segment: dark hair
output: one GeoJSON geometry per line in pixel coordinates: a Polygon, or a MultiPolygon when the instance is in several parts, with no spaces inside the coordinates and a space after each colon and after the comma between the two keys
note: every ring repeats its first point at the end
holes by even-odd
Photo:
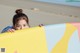
{"type": "Polygon", "coordinates": [[[18,21],[22,19],[26,20],[26,21],[29,26],[29,20],[27,15],[23,13],[23,10],[22,9],[18,9],[14,12],[16,13],[13,17],[13,26],[15,26],[15,25],[18,21]]]}

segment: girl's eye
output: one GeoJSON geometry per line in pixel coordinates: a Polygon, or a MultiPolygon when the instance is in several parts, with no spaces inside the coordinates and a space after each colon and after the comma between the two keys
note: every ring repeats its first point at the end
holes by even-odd
{"type": "Polygon", "coordinates": [[[16,26],[19,27],[19,25],[16,26]]]}
{"type": "Polygon", "coordinates": [[[25,27],[27,25],[22,25],[25,27]]]}

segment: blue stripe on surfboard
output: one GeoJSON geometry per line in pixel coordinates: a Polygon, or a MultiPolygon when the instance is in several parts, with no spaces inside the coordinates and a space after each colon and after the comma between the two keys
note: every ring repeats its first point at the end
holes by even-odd
{"type": "Polygon", "coordinates": [[[48,49],[49,53],[50,53],[52,49],[56,44],[63,36],[66,28],[66,24],[60,24],[56,25],[49,25],[44,27],[45,29],[47,42],[48,46],[48,49]]]}
{"type": "Polygon", "coordinates": [[[78,31],[76,30],[71,37],[68,45],[68,53],[80,53],[80,43],[78,33],[78,31]]]}

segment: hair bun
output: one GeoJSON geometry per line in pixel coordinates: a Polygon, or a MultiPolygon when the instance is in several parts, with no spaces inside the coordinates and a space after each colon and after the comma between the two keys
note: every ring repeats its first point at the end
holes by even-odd
{"type": "Polygon", "coordinates": [[[19,14],[23,13],[23,10],[22,9],[18,9],[14,12],[17,14],[19,14]]]}

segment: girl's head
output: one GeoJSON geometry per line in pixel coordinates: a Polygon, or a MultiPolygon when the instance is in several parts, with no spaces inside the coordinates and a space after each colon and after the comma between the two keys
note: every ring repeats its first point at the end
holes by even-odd
{"type": "Polygon", "coordinates": [[[18,9],[14,12],[16,13],[13,17],[13,25],[14,29],[19,30],[20,29],[29,28],[29,23],[28,16],[25,14],[24,14],[22,9],[18,9]]]}

